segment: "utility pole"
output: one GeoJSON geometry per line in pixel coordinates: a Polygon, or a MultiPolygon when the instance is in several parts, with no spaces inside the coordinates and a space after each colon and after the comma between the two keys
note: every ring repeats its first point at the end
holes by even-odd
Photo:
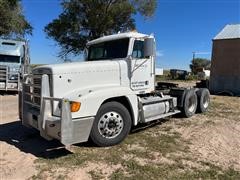
{"type": "Polygon", "coordinates": [[[193,60],[194,60],[196,55],[207,55],[211,53],[209,52],[198,52],[194,51],[192,52],[193,56],[193,60]]]}
{"type": "Polygon", "coordinates": [[[192,60],[196,59],[195,58],[195,56],[196,52],[192,52],[193,56],[192,60]]]}

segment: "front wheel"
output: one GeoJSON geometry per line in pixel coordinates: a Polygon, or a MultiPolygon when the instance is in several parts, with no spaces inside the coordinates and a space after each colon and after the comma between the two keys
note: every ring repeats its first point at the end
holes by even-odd
{"type": "Polygon", "coordinates": [[[92,129],[90,135],[91,140],[97,145],[100,146],[110,146],[118,144],[123,141],[128,134],[130,132],[132,123],[130,115],[128,110],[121,104],[117,102],[109,102],[102,105],[99,110],[94,121],[92,129]]]}

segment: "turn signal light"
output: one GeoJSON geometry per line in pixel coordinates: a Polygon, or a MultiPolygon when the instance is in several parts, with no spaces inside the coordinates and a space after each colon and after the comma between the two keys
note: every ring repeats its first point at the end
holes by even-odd
{"type": "Polygon", "coordinates": [[[80,107],[81,107],[81,103],[80,102],[76,102],[72,101],[71,104],[71,112],[75,112],[79,111],[80,107]]]}

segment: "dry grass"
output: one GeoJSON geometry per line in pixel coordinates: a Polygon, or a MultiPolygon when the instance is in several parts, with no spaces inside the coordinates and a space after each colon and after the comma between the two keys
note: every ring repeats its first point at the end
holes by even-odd
{"type": "Polygon", "coordinates": [[[211,96],[212,101],[209,112],[202,114],[198,114],[191,118],[187,119],[174,117],[169,119],[151,123],[144,127],[139,127],[132,132],[122,144],[113,147],[103,148],[93,147],[90,143],[86,143],[72,146],[70,150],[74,153],[67,153],[58,142],[48,142],[41,138],[37,132],[23,127],[17,119],[17,96],[1,96],[0,113],[1,120],[0,131],[0,147],[1,145],[0,169],[1,179],[44,179],[240,179],[240,98],[233,97],[211,96]]]}
{"type": "Polygon", "coordinates": [[[87,144],[74,145],[71,150],[75,153],[51,159],[45,158],[40,158],[35,162],[38,166],[39,173],[32,177],[34,179],[44,179],[48,177],[55,179],[74,179],[79,176],[83,179],[167,179],[240,179],[240,112],[239,108],[240,104],[240,98],[230,97],[212,96],[211,106],[209,112],[204,114],[198,114],[190,119],[174,118],[167,120],[155,122],[146,127],[140,127],[132,132],[122,144],[113,147],[103,148],[92,147],[87,144]]]}

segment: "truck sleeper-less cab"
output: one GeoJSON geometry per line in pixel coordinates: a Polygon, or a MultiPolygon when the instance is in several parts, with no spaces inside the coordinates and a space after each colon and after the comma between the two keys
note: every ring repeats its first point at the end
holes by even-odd
{"type": "Polygon", "coordinates": [[[181,113],[187,117],[194,115],[197,109],[201,112],[205,112],[209,104],[209,92],[205,89],[195,89],[173,88],[165,89],[164,93],[160,90],[156,90],[155,83],[155,38],[151,35],[147,35],[134,32],[128,32],[102,37],[87,43],[87,54],[84,62],[68,63],[42,66],[34,69],[31,75],[25,76],[23,84],[22,101],[21,107],[22,111],[21,118],[23,125],[34,127],[40,131],[41,136],[47,139],[57,139],[66,145],[87,141],[90,137],[94,143],[99,146],[110,146],[120,143],[128,134],[133,126],[181,113]]]}

